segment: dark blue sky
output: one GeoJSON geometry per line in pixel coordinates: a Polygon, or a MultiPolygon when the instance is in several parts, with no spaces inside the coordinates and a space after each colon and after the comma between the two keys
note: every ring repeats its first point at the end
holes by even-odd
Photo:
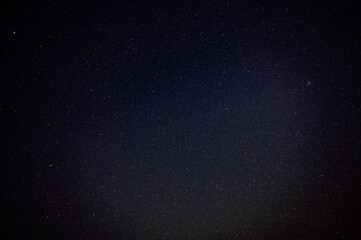
{"type": "Polygon", "coordinates": [[[349,239],[354,234],[359,234],[360,214],[360,106],[360,3],[353,1],[336,4],[329,2],[241,1],[166,1],[37,1],[25,3],[16,2],[1,11],[1,116],[3,125],[1,160],[2,191],[1,206],[5,213],[1,220],[2,233],[6,239],[165,239],[349,239]]]}

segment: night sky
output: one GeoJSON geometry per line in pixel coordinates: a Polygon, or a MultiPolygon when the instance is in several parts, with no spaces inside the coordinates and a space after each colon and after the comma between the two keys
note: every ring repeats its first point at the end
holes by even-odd
{"type": "Polygon", "coordinates": [[[73,1],[35,1],[2,3],[0,20],[1,138],[1,203],[0,232],[4,239],[156,239],[177,240],[226,239],[249,240],[266,239],[361,239],[361,78],[361,2],[273,1],[73,1]]]}

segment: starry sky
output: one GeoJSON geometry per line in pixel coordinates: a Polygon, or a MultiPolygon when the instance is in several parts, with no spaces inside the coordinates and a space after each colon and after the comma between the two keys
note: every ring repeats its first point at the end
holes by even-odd
{"type": "Polygon", "coordinates": [[[1,235],[6,239],[196,239],[236,239],[240,240],[275,239],[351,239],[357,233],[360,237],[361,211],[361,151],[361,60],[360,1],[354,1],[202,1],[13,1],[1,9],[0,52],[1,100],[0,107],[2,127],[1,142],[1,235]]]}

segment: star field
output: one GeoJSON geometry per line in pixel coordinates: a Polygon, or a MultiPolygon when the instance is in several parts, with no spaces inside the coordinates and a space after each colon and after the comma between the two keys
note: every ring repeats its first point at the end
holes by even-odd
{"type": "Polygon", "coordinates": [[[37,1],[13,3],[3,10],[1,16],[1,66],[2,92],[0,109],[3,129],[1,138],[2,186],[1,203],[1,234],[6,239],[311,239],[357,239],[360,234],[361,167],[360,160],[361,93],[360,52],[360,3],[356,1],[341,3],[326,2],[222,1],[165,2],[145,1],[37,1]]]}

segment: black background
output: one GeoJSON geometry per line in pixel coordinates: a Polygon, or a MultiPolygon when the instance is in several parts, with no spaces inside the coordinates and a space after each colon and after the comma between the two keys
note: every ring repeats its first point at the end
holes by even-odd
{"type": "Polygon", "coordinates": [[[360,239],[360,129],[361,59],[360,38],[360,2],[304,1],[79,1],[36,1],[10,2],[1,6],[1,118],[2,124],[1,149],[1,233],[8,239],[360,239]]]}

